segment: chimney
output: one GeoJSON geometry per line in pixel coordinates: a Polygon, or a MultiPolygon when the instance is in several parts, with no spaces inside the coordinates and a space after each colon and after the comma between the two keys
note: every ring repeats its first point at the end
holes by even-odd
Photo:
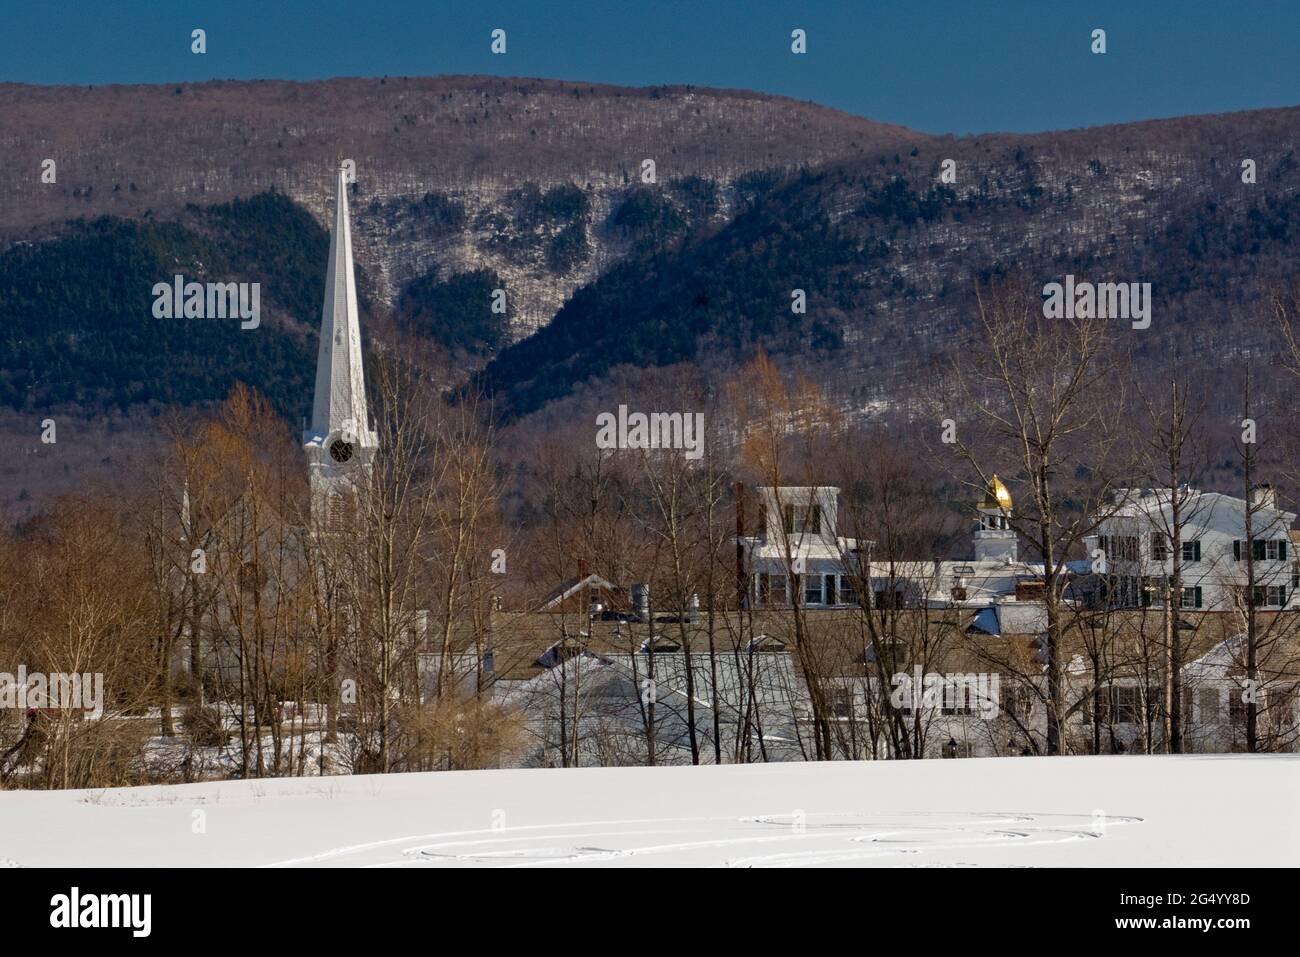
{"type": "Polygon", "coordinates": [[[631,592],[633,611],[637,621],[647,624],[650,620],[650,602],[649,585],[641,583],[632,584],[631,592]]]}
{"type": "Polygon", "coordinates": [[[1257,508],[1276,509],[1276,495],[1270,484],[1262,483],[1253,487],[1250,492],[1250,506],[1257,508]]]}
{"type": "Polygon", "coordinates": [[[737,609],[744,609],[748,588],[745,572],[744,550],[741,539],[744,535],[744,483],[736,482],[735,488],[736,532],[735,559],[735,566],[737,597],[737,609]]]}
{"type": "MultiPolygon", "coordinates": [[[[599,590],[594,587],[584,587],[582,593],[587,599],[591,619],[595,620],[597,616],[596,608],[599,604],[599,590]]],[[[588,564],[585,558],[577,558],[577,574],[579,584],[589,576],[588,564]]]]}

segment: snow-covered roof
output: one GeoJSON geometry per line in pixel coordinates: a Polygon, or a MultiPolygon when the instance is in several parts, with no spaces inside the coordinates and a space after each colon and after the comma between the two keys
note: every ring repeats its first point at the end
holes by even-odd
{"type": "MultiPolygon", "coordinates": [[[[1248,505],[1245,499],[1221,493],[1187,489],[1182,492],[1181,520],[1195,527],[1215,527],[1222,522],[1231,527],[1237,524],[1248,505]]],[[[1170,512],[1172,493],[1167,489],[1123,489],[1116,492],[1119,503],[1109,517],[1149,520],[1153,514],[1170,512]]],[[[1261,526],[1277,523],[1290,527],[1296,520],[1296,513],[1272,506],[1260,508],[1256,522],[1261,526]]]]}
{"type": "Polygon", "coordinates": [[[1002,602],[982,609],[975,615],[968,627],[968,631],[981,632],[991,635],[1035,635],[1045,632],[1047,628],[1046,608],[1041,602],[1002,602]]]}

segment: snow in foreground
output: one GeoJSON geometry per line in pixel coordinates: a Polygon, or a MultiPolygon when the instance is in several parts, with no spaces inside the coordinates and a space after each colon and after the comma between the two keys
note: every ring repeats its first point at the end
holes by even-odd
{"type": "Polygon", "coordinates": [[[491,771],[230,782],[94,791],[0,793],[0,866],[249,865],[436,867],[463,866],[829,866],[1200,866],[1300,865],[1300,756],[1226,756],[1027,758],[702,767],[491,771]]]}

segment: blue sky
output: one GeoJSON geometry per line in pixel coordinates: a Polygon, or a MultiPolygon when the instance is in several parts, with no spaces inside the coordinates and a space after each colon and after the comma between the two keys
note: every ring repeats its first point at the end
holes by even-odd
{"type": "Polygon", "coordinates": [[[535,0],[528,2],[419,0],[152,2],[141,0],[0,0],[0,80],[47,84],[164,83],[221,78],[319,79],[325,77],[462,73],[535,76],[637,85],[676,83],[753,89],[811,100],[864,116],[932,132],[1036,131],[1157,117],[1299,104],[1300,89],[1300,0],[1090,2],[943,0],[780,2],[769,0],[535,0]],[[491,55],[488,34],[497,26],[508,31],[507,54],[491,55]],[[208,53],[190,53],[190,31],[197,26],[207,30],[208,53]],[[1089,49],[1092,29],[1106,29],[1108,53],[1094,56],[1089,49]],[[808,54],[790,53],[790,30],[807,30],[808,54]]]}

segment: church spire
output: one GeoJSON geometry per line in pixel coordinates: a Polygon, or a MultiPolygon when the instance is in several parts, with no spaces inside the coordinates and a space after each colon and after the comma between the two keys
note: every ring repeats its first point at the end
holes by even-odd
{"type": "Polygon", "coordinates": [[[329,521],[334,502],[349,491],[369,468],[379,440],[370,427],[363,372],[361,341],[348,211],[346,169],[338,169],[335,208],[331,232],[311,421],[302,438],[309,461],[313,516],[329,521]]]}
{"type": "Polygon", "coordinates": [[[311,421],[303,442],[330,445],[339,437],[353,445],[374,448],[375,437],[370,430],[363,374],[360,331],[348,210],[346,170],[340,167],[337,178],[336,201],[332,225],[311,421]]]}

